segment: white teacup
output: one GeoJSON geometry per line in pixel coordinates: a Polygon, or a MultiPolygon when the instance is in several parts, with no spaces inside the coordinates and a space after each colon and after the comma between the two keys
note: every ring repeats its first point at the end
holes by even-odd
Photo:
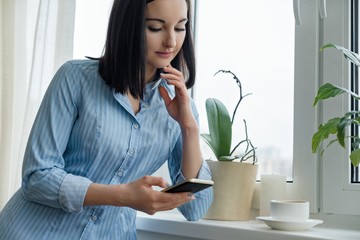
{"type": "Polygon", "coordinates": [[[293,221],[303,222],[308,220],[309,218],[309,203],[308,201],[296,200],[272,200],[270,203],[270,207],[271,217],[276,220],[293,221]]]}

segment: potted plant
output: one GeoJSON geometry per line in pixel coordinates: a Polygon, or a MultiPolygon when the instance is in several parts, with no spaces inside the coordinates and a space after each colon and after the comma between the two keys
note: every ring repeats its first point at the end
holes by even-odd
{"type": "Polygon", "coordinates": [[[205,217],[206,219],[225,220],[248,220],[250,216],[252,198],[255,185],[258,166],[257,164],[256,149],[248,136],[247,122],[243,119],[244,127],[244,138],[232,147],[232,139],[233,135],[232,128],[235,121],[235,117],[240,104],[244,98],[250,94],[243,95],[241,82],[233,72],[226,70],[220,70],[214,74],[220,73],[231,74],[236,83],[239,88],[239,99],[233,112],[231,120],[228,110],[220,100],[213,98],[206,99],[206,108],[209,130],[209,134],[201,134],[202,138],[208,145],[216,157],[218,161],[209,160],[207,161],[211,170],[214,182],[214,200],[210,208],[205,217]],[[236,149],[242,149],[241,153],[235,153],[236,149]]]}
{"type": "MultiPolygon", "coordinates": [[[[313,134],[312,141],[312,152],[315,154],[326,141],[326,144],[321,151],[321,156],[327,147],[336,142],[341,146],[345,148],[345,139],[351,138],[351,149],[350,159],[353,166],[358,166],[360,161],[360,148],[359,150],[360,139],[358,135],[352,136],[346,136],[346,129],[352,125],[359,127],[360,123],[360,111],[350,111],[341,116],[335,117],[329,120],[325,123],[320,125],[317,132],[313,134]],[[332,136],[337,136],[330,140],[329,137],[332,136]]],[[[355,101],[359,101],[360,96],[352,91],[339,86],[336,86],[329,83],[326,83],[320,87],[314,100],[313,106],[315,106],[319,101],[334,97],[343,93],[349,94],[355,101]]],[[[325,45],[320,49],[322,50],[326,48],[335,48],[341,51],[347,59],[353,63],[358,67],[360,66],[360,56],[357,54],[343,47],[329,43],[325,45]]]]}

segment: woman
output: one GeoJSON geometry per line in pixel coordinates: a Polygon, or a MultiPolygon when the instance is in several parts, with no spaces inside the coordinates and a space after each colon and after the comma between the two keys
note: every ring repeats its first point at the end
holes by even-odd
{"type": "Polygon", "coordinates": [[[192,196],[188,193],[165,193],[153,190],[152,186],[167,187],[163,178],[151,176],[166,160],[173,183],[188,178],[211,179],[207,164],[202,160],[199,144],[198,112],[187,93],[187,88],[193,87],[195,75],[195,64],[190,25],[190,0],[115,0],[110,17],[104,55],[99,59],[71,61],[64,64],[55,75],[45,95],[32,129],[24,156],[22,188],[12,197],[0,214],[0,239],[136,239],[135,219],[137,210],[150,214],[178,207],[181,213],[189,220],[196,220],[204,215],[212,201],[212,189],[207,189],[192,196]]]}

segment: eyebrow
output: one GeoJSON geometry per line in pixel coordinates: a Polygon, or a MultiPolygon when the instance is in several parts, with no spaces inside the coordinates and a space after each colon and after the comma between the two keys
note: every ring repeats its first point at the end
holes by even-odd
{"type": "MultiPolygon", "coordinates": [[[[162,23],[166,23],[165,22],[163,19],[155,18],[146,18],[146,21],[157,21],[162,23]]],[[[184,22],[189,20],[186,18],[182,19],[177,23],[179,23],[184,22]]]]}

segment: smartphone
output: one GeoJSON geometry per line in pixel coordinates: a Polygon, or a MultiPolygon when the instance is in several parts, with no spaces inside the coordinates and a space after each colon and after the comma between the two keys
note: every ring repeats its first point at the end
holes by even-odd
{"type": "Polygon", "coordinates": [[[189,179],[187,179],[179,183],[169,187],[162,190],[162,192],[173,193],[186,192],[190,192],[195,193],[205,189],[209,187],[213,186],[214,182],[210,180],[205,180],[193,178],[189,179]]]}

